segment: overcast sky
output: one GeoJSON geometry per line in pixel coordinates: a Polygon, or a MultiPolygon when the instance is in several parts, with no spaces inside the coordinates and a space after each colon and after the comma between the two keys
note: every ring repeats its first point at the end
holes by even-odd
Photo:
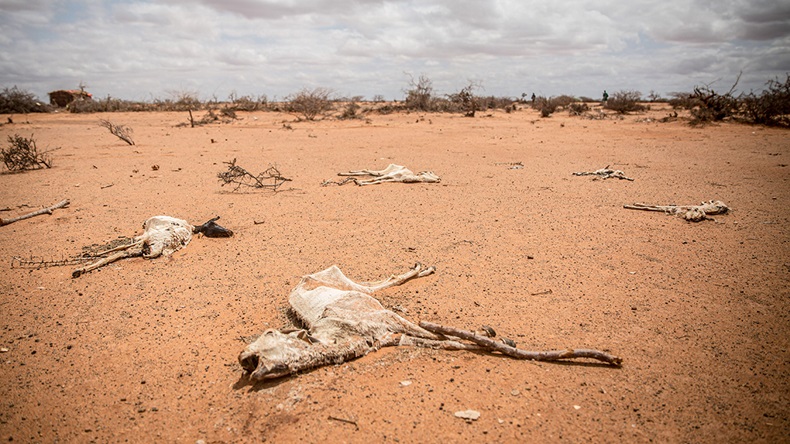
{"type": "Polygon", "coordinates": [[[663,96],[707,83],[725,93],[742,71],[739,91],[762,90],[766,81],[778,77],[783,81],[790,70],[790,0],[414,0],[0,0],[0,87],[18,86],[46,100],[50,90],[76,88],[82,81],[96,98],[110,96],[131,100],[163,99],[194,92],[202,99],[227,99],[230,93],[278,99],[303,88],[326,87],[340,95],[402,99],[410,80],[423,74],[432,80],[437,95],[455,92],[473,80],[483,86],[478,94],[505,96],[566,94],[599,98],[602,91],[637,90],[646,95],[653,90],[663,96]]]}

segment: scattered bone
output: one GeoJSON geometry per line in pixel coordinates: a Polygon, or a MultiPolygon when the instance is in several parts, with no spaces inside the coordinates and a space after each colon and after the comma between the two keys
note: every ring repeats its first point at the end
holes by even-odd
{"type": "Polygon", "coordinates": [[[596,178],[606,179],[613,178],[624,180],[632,181],[635,179],[627,177],[623,171],[619,170],[615,170],[609,169],[609,164],[605,167],[591,172],[577,172],[571,173],[575,176],[588,176],[590,175],[597,176],[596,178]]]}
{"type": "Polygon", "coordinates": [[[294,315],[307,329],[267,330],[241,352],[238,359],[245,372],[253,380],[273,379],[317,367],[341,363],[362,356],[386,346],[415,346],[451,350],[480,350],[497,351],[521,359],[551,360],[588,357],[619,366],[622,359],[594,350],[564,350],[557,352],[527,352],[470,332],[454,329],[455,333],[466,335],[465,339],[472,340],[476,344],[460,343],[455,334],[435,333],[425,328],[447,328],[428,323],[418,326],[382,306],[379,301],[370,295],[376,291],[402,284],[411,279],[430,275],[435,271],[433,267],[425,268],[417,264],[409,272],[374,283],[357,283],[347,278],[337,266],[303,277],[291,293],[289,302],[294,315]]]}
{"type": "Polygon", "coordinates": [[[690,222],[697,222],[705,220],[714,220],[710,215],[726,214],[730,210],[728,206],[722,202],[717,200],[711,200],[697,205],[690,205],[686,206],[668,205],[664,206],[654,205],[649,205],[641,203],[636,203],[632,205],[624,205],[624,208],[629,209],[649,211],[656,211],[681,217],[690,222]]]}
{"type": "Polygon", "coordinates": [[[215,223],[220,217],[214,218],[202,225],[195,227],[183,220],[167,216],[154,216],[145,221],[143,225],[144,233],[132,239],[131,243],[126,244],[97,253],[98,260],[73,271],[72,277],[77,278],[83,274],[119,260],[132,257],[141,257],[152,259],[161,256],[167,256],[184,247],[190,242],[194,233],[202,233],[208,237],[230,237],[233,233],[215,223]]]}
{"type": "Polygon", "coordinates": [[[52,206],[35,211],[18,217],[6,219],[0,218],[0,226],[4,226],[12,223],[30,218],[40,215],[47,214],[51,215],[54,210],[57,209],[63,208],[69,205],[70,201],[66,199],[52,206]]]}
{"type": "Polygon", "coordinates": [[[416,174],[405,167],[399,165],[391,164],[383,170],[370,170],[366,169],[362,170],[351,171],[344,173],[338,173],[338,176],[352,176],[349,178],[339,182],[325,181],[321,184],[324,186],[331,184],[343,185],[350,182],[353,182],[360,186],[367,185],[378,184],[386,182],[419,183],[437,183],[441,181],[439,176],[430,171],[423,171],[416,174]],[[371,176],[373,178],[365,179],[360,179],[352,178],[351,177],[371,176]]]}

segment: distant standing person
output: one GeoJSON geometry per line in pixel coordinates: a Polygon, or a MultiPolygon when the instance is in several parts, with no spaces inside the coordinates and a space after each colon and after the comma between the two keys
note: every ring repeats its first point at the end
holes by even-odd
{"type": "Polygon", "coordinates": [[[536,97],[535,93],[532,93],[531,97],[531,101],[534,103],[536,99],[536,97]]]}
{"type": "Polygon", "coordinates": [[[603,102],[607,102],[609,96],[606,90],[604,90],[603,93],[602,98],[603,96],[603,102]]]}

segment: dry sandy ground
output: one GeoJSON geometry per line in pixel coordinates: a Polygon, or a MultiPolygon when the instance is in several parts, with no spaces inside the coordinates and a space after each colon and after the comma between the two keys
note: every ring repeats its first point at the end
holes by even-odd
{"type": "Polygon", "coordinates": [[[185,113],[14,116],[14,123],[0,126],[0,136],[33,134],[40,148],[55,147],[53,169],[0,175],[0,217],[12,217],[69,198],[70,207],[0,228],[0,348],[0,440],[19,442],[528,442],[534,441],[779,442],[790,436],[790,304],[790,131],[732,124],[693,128],[682,122],[659,123],[640,119],[666,116],[667,109],[603,122],[559,115],[541,120],[532,110],[477,116],[402,114],[370,116],[370,120],[302,122],[278,113],[243,114],[234,123],[188,128],[185,113]],[[385,307],[402,309],[405,317],[473,329],[487,323],[525,349],[599,348],[624,357],[622,369],[588,363],[556,364],[519,361],[495,355],[391,347],[348,363],[256,385],[244,379],[236,355],[264,329],[286,326],[287,296],[300,277],[337,263],[353,280],[374,280],[405,271],[417,261],[437,267],[438,273],[377,294],[385,307]],[[161,213],[201,223],[214,216],[237,234],[231,239],[199,238],[169,258],[126,260],[72,280],[70,266],[33,269],[12,265],[12,257],[58,259],[78,254],[84,246],[140,233],[143,220],[161,213]],[[441,184],[322,187],[321,182],[349,169],[384,167],[391,162],[438,173],[441,184]],[[255,173],[274,163],[291,181],[279,191],[232,192],[215,178],[231,158],[255,173]],[[724,200],[734,211],[713,221],[690,223],[669,215],[622,209],[628,202],[694,204],[710,199],[724,200]],[[137,145],[130,148],[97,124],[99,117],[132,126],[137,145]],[[571,176],[572,172],[594,170],[608,165],[623,170],[634,182],[571,176]],[[453,415],[468,408],[482,413],[471,423],[453,415]],[[509,169],[508,162],[523,162],[524,169],[509,169]]]}

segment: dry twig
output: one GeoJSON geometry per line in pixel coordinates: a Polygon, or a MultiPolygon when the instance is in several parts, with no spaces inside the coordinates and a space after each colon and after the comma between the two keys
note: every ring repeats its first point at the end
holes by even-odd
{"type": "Polygon", "coordinates": [[[235,184],[234,192],[242,186],[256,188],[268,188],[276,191],[284,183],[292,179],[283,177],[279,171],[275,166],[271,166],[266,170],[256,176],[236,164],[235,158],[230,162],[223,162],[228,165],[228,170],[217,174],[217,176],[223,184],[220,185],[235,184]]]}
{"type": "Polygon", "coordinates": [[[497,351],[513,358],[542,361],[554,361],[578,358],[590,358],[619,367],[622,363],[622,358],[607,353],[602,351],[587,349],[573,349],[546,351],[528,351],[519,349],[491,339],[491,338],[478,335],[472,332],[464,330],[423,321],[419,325],[423,328],[433,333],[456,337],[470,341],[490,351],[497,351]]]}
{"type": "Polygon", "coordinates": [[[132,131],[133,132],[132,128],[121,125],[117,125],[105,119],[101,119],[99,122],[99,125],[106,128],[114,135],[125,142],[129,145],[135,145],[135,144],[131,136],[132,131]]]}
{"type": "Polygon", "coordinates": [[[70,203],[68,199],[66,199],[52,206],[35,211],[18,217],[8,219],[4,219],[0,218],[0,226],[6,225],[22,220],[45,214],[50,214],[51,216],[53,210],[66,207],[70,203]]]}

